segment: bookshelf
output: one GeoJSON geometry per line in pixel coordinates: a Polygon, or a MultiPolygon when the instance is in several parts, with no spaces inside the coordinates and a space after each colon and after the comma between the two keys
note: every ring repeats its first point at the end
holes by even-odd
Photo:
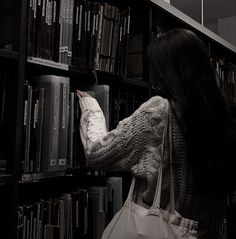
{"type": "Polygon", "coordinates": [[[8,183],[12,181],[12,175],[10,174],[0,174],[0,184],[3,184],[8,183]]]}
{"type": "Polygon", "coordinates": [[[18,57],[18,52],[11,51],[2,49],[0,49],[0,56],[1,58],[12,59],[16,59],[17,61],[18,57]]]}
{"type": "MultiPolygon", "coordinates": [[[[24,92],[24,83],[26,79],[33,86],[33,77],[41,75],[54,75],[68,78],[71,92],[78,88],[87,89],[96,83],[110,85],[110,129],[116,127],[118,121],[132,113],[138,106],[152,95],[152,86],[148,79],[147,64],[145,60],[145,51],[149,43],[156,34],[156,25],[164,31],[174,27],[184,27],[195,31],[207,44],[210,54],[219,60],[219,68],[221,72],[227,64],[236,65],[236,47],[223,39],[163,0],[121,1],[111,0],[103,1],[109,4],[103,6],[106,11],[104,20],[110,30],[116,27],[118,21],[115,14],[120,8],[120,23],[127,31],[122,33],[123,39],[118,46],[114,36],[109,35],[109,31],[99,33],[104,37],[100,39],[103,51],[96,52],[101,59],[92,68],[89,60],[94,53],[90,48],[81,47],[81,41],[73,45],[73,37],[66,46],[61,45],[58,49],[63,56],[51,56],[41,52],[42,43],[48,40],[37,35],[37,44],[29,46],[29,39],[35,31],[29,32],[29,15],[30,3],[37,4],[33,6],[42,10],[41,5],[47,1],[25,0],[20,1],[10,0],[11,6],[10,15],[17,19],[16,24],[12,24],[11,29],[12,36],[5,45],[12,47],[5,49],[0,49],[0,74],[1,98],[7,91],[7,98],[0,102],[2,107],[9,110],[4,111],[4,125],[1,121],[1,160],[3,155],[4,172],[0,173],[0,191],[2,195],[0,210],[0,228],[6,238],[17,238],[17,233],[23,233],[21,226],[26,204],[30,208],[36,205],[40,209],[42,201],[58,201],[62,200],[65,204],[74,194],[68,194],[79,188],[91,187],[99,185],[105,187],[107,183],[106,179],[114,174],[104,175],[93,171],[83,166],[69,168],[62,170],[47,172],[40,171],[22,172],[22,161],[24,164],[24,148],[22,144],[24,133],[23,127],[25,99],[24,92]],[[65,57],[65,53],[76,48],[80,54],[75,54],[76,58],[72,60],[70,54],[65,57]],[[117,45],[118,57],[114,57],[113,45],[117,45]],[[80,57],[85,55],[86,64],[82,63],[80,57]],[[126,69],[130,62],[137,67],[126,69]],[[105,46],[111,46],[108,54],[105,46]],[[120,110],[119,115],[115,110],[117,106],[120,110]],[[107,37],[114,37],[113,41],[107,37]],[[109,63],[115,59],[116,63],[109,63]]],[[[56,3],[64,8],[66,3],[77,3],[83,9],[85,3],[90,2],[86,0],[77,1],[61,0],[52,1],[47,0],[48,6],[48,11],[54,9],[49,5],[56,3]]],[[[129,175],[117,174],[123,178],[123,193],[127,194],[129,175]]],[[[84,47],[87,40],[91,41],[88,28],[82,37],[84,47]]],[[[83,160],[81,147],[75,152],[78,159],[83,160]]],[[[73,23],[78,24],[71,19],[70,31],[66,33],[66,37],[73,29],[73,23]]],[[[50,38],[47,28],[43,28],[45,36],[50,38]]],[[[35,25],[41,24],[36,17],[35,25]]],[[[73,11],[73,6],[66,11],[73,11]]],[[[74,29],[79,35],[79,28],[74,29]]],[[[91,20],[93,15],[90,11],[91,20]]],[[[48,21],[52,20],[49,15],[48,21]]],[[[235,67],[231,72],[235,72],[235,67]]],[[[52,229],[48,228],[48,233],[52,229]]],[[[57,228],[54,233],[58,233],[57,228]]],[[[88,196],[87,192],[82,191],[88,196]]],[[[33,208],[30,212],[34,213],[33,208]]]]}
{"type": "Polygon", "coordinates": [[[148,0],[148,1],[153,7],[165,12],[167,14],[172,18],[174,17],[177,21],[181,22],[184,24],[186,24],[193,29],[199,33],[201,33],[207,37],[211,41],[216,42],[223,47],[228,49],[234,53],[236,53],[236,47],[232,44],[228,42],[224,39],[218,35],[208,29],[202,25],[201,24],[179,10],[166,2],[161,0],[148,0]]]}

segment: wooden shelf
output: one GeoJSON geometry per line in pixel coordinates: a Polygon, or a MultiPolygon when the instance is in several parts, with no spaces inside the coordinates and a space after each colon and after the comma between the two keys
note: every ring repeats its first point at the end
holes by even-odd
{"type": "Polygon", "coordinates": [[[50,178],[54,178],[58,177],[65,176],[65,171],[57,171],[53,172],[45,172],[35,173],[23,174],[20,181],[19,182],[21,183],[36,182],[45,180],[50,178]]]}
{"type": "MultiPolygon", "coordinates": [[[[36,57],[28,56],[27,61],[28,63],[36,65],[39,65],[52,68],[61,70],[66,71],[69,73],[75,73],[82,74],[88,76],[94,77],[91,72],[85,71],[87,70],[81,71],[78,67],[65,64],[48,60],[36,57]]],[[[113,82],[123,83],[142,87],[147,88],[148,88],[148,83],[141,80],[130,77],[128,77],[121,75],[111,73],[107,72],[97,71],[97,75],[99,80],[102,79],[101,81],[106,80],[108,83],[113,82]]]]}
{"type": "Polygon", "coordinates": [[[125,83],[128,84],[142,87],[146,88],[150,87],[149,86],[148,82],[143,81],[135,79],[129,78],[125,78],[121,80],[121,83],[125,83]]]}
{"type": "Polygon", "coordinates": [[[0,56],[1,58],[14,59],[18,59],[19,54],[17,53],[19,52],[15,52],[3,49],[0,49],[0,56]]]}
{"type": "Polygon", "coordinates": [[[113,82],[118,83],[126,84],[148,88],[149,86],[148,82],[143,81],[141,76],[140,75],[140,79],[136,79],[136,78],[131,76],[127,76],[119,75],[107,72],[103,72],[99,71],[97,72],[98,78],[98,82],[99,84],[105,82],[108,84],[113,82]]]}
{"type": "Polygon", "coordinates": [[[178,20],[183,22],[192,27],[211,39],[212,40],[220,44],[234,53],[236,53],[236,46],[235,46],[224,39],[196,21],[173,6],[162,0],[148,0],[149,4],[150,2],[154,7],[158,7],[166,12],[171,16],[173,16],[177,18],[178,20]]]}
{"type": "Polygon", "coordinates": [[[0,183],[7,183],[12,181],[12,175],[10,174],[0,174],[0,183]]]}
{"type": "Polygon", "coordinates": [[[38,65],[40,65],[44,66],[58,69],[62,70],[69,71],[69,65],[57,62],[51,61],[49,60],[36,57],[28,56],[27,58],[27,62],[30,63],[38,65]]]}

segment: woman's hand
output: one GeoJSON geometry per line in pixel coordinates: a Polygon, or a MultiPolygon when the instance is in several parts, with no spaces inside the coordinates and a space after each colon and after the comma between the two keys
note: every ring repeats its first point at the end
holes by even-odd
{"type": "Polygon", "coordinates": [[[77,92],[76,90],[78,97],[79,95],[79,98],[87,97],[91,97],[92,96],[88,93],[84,91],[77,90],[77,92]]]}

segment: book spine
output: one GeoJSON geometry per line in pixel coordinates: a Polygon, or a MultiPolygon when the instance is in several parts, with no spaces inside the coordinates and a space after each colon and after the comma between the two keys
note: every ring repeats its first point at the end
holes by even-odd
{"type": "Polygon", "coordinates": [[[69,95],[69,118],[68,135],[68,157],[67,166],[70,168],[74,167],[73,166],[73,143],[74,125],[74,101],[75,95],[72,91],[69,95]]]}
{"type": "Polygon", "coordinates": [[[99,14],[98,31],[97,44],[95,50],[96,50],[95,59],[95,70],[99,70],[100,58],[100,54],[101,42],[102,36],[103,22],[104,16],[103,18],[104,7],[103,3],[100,3],[99,8],[99,14]]]}
{"type": "Polygon", "coordinates": [[[66,77],[64,80],[62,77],[60,84],[60,105],[59,110],[60,108],[59,119],[59,138],[58,157],[58,161],[59,169],[64,171],[67,167],[67,158],[68,138],[68,118],[69,98],[69,82],[66,77]]]}
{"type": "Polygon", "coordinates": [[[38,118],[39,99],[39,89],[32,88],[32,94],[31,113],[31,123],[30,128],[31,126],[30,133],[30,142],[29,155],[30,163],[29,168],[29,172],[34,172],[36,168],[36,161],[37,143],[37,136],[38,118]]]}
{"type": "Polygon", "coordinates": [[[73,33],[73,14],[74,0],[70,0],[69,16],[69,25],[68,23],[69,28],[68,35],[69,35],[68,46],[68,64],[71,65],[72,63],[72,49],[73,33]]]}
{"type": "Polygon", "coordinates": [[[60,82],[57,76],[39,76],[34,81],[37,87],[43,88],[45,89],[44,108],[43,123],[42,146],[41,170],[45,172],[50,171],[54,171],[59,170],[58,159],[58,149],[59,127],[59,123],[60,101],[60,82]]]}
{"type": "Polygon", "coordinates": [[[44,88],[39,88],[39,95],[38,112],[37,130],[37,140],[36,153],[35,170],[36,172],[40,172],[41,171],[41,167],[42,149],[42,141],[44,117],[44,102],[45,92],[44,88]]]}
{"type": "Polygon", "coordinates": [[[23,129],[23,140],[24,148],[23,150],[24,154],[23,159],[24,157],[23,169],[23,173],[28,173],[30,170],[29,154],[30,144],[30,133],[31,115],[31,111],[32,93],[32,88],[27,82],[24,87],[25,96],[24,105],[24,110],[23,129]]]}

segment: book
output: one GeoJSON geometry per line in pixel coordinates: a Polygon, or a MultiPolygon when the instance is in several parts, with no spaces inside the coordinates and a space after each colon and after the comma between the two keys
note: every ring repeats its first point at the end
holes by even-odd
{"type": "Polygon", "coordinates": [[[78,189],[78,191],[76,191],[72,192],[72,211],[73,231],[73,237],[76,238],[84,238],[82,239],[88,238],[88,190],[86,189],[78,189]]]}
{"type": "Polygon", "coordinates": [[[28,25],[27,40],[27,54],[30,55],[34,55],[35,43],[35,36],[36,18],[36,5],[37,7],[36,1],[30,0],[28,2],[28,17],[27,21],[28,25]]]}
{"type": "Polygon", "coordinates": [[[74,132],[75,128],[74,121],[74,110],[75,94],[74,92],[70,92],[69,97],[69,114],[68,131],[68,139],[67,162],[67,167],[69,168],[73,168],[73,148],[74,132]]]}
{"type": "Polygon", "coordinates": [[[0,35],[0,48],[3,49],[11,50],[15,50],[16,46],[14,34],[14,28],[16,23],[15,18],[15,2],[6,0],[5,1],[1,1],[0,14],[0,30],[1,28],[0,35]]]}
{"type": "Polygon", "coordinates": [[[18,206],[17,211],[17,239],[24,239],[23,236],[23,225],[24,227],[23,220],[23,216],[24,218],[23,212],[23,208],[22,206],[18,206]]]}
{"type": "Polygon", "coordinates": [[[91,16],[91,27],[90,25],[91,31],[90,41],[89,52],[89,68],[91,69],[95,69],[95,61],[96,51],[96,47],[98,32],[98,24],[99,4],[98,2],[94,2],[92,3],[91,16]]]}
{"type": "Polygon", "coordinates": [[[32,83],[35,86],[40,87],[45,89],[44,108],[43,126],[42,143],[42,149],[41,170],[42,172],[55,171],[59,170],[63,160],[60,161],[61,153],[67,155],[67,135],[64,132],[65,129],[60,128],[60,125],[66,126],[68,121],[68,114],[67,116],[68,108],[67,102],[68,98],[67,86],[62,86],[67,90],[61,92],[61,83],[68,84],[64,82],[68,81],[69,83],[69,78],[52,75],[43,75],[32,78],[32,83]],[[61,102],[60,97],[64,97],[61,93],[65,94],[66,100],[61,102]],[[61,106],[60,107],[60,103],[65,104],[61,106]],[[62,143],[66,145],[58,145],[62,143]],[[61,146],[64,149],[60,149],[61,146]]]}
{"type": "Polygon", "coordinates": [[[95,54],[95,70],[99,70],[101,50],[102,33],[103,26],[104,22],[104,15],[103,17],[104,11],[104,2],[99,2],[98,9],[99,7],[98,14],[98,19],[99,17],[98,24],[98,33],[96,41],[95,54]]]}
{"type": "Polygon", "coordinates": [[[73,237],[72,219],[72,198],[71,194],[67,193],[65,193],[61,198],[64,202],[64,223],[61,224],[62,227],[63,225],[63,232],[65,236],[64,238],[67,239],[72,239],[73,237]]]}
{"type": "Polygon", "coordinates": [[[64,171],[67,167],[67,162],[68,134],[69,114],[69,90],[70,88],[69,83],[69,79],[65,77],[60,77],[60,89],[59,118],[59,128],[58,149],[58,159],[59,169],[64,171]]]}
{"type": "Polygon", "coordinates": [[[47,224],[46,226],[45,224],[44,239],[56,239],[60,238],[60,227],[55,225],[47,224]]]}
{"type": "MultiPolygon", "coordinates": [[[[39,56],[39,45],[41,44],[40,40],[41,24],[41,19],[43,8],[43,4],[44,0],[39,0],[35,1],[35,0],[33,2],[34,8],[36,7],[34,15],[35,19],[35,24],[34,28],[35,28],[34,32],[35,34],[34,38],[35,38],[33,49],[34,56],[39,56]]],[[[32,26],[32,24],[29,20],[28,23],[29,24],[31,23],[32,26]]]]}
{"type": "MultiPolygon", "coordinates": [[[[84,151],[83,145],[80,136],[80,127],[81,111],[79,102],[79,98],[76,96],[74,99],[74,123],[73,142],[73,168],[79,168],[87,166],[86,163],[86,157],[84,151]]],[[[74,94],[76,94],[75,92],[74,94]]]]}
{"type": "Polygon", "coordinates": [[[127,51],[127,74],[130,75],[142,75],[143,71],[143,38],[142,34],[136,34],[129,37],[127,51]]]}
{"type": "Polygon", "coordinates": [[[93,186],[95,187],[89,187],[88,192],[90,193],[88,194],[89,200],[89,238],[100,239],[105,228],[107,224],[107,187],[97,186],[93,186]]]}
{"type": "Polygon", "coordinates": [[[35,166],[35,170],[36,172],[40,172],[41,171],[41,167],[42,149],[42,136],[43,132],[44,116],[44,102],[45,92],[44,88],[39,88],[39,96],[38,109],[37,126],[37,136],[36,153],[35,166]]]}
{"type": "Polygon", "coordinates": [[[110,95],[110,86],[108,85],[95,85],[91,87],[90,86],[89,90],[92,95],[98,102],[98,103],[102,110],[106,121],[106,126],[109,131],[110,125],[110,113],[109,109],[110,95]]]}
{"type": "Polygon", "coordinates": [[[68,44],[68,51],[67,60],[67,64],[71,65],[72,63],[72,49],[73,33],[73,23],[74,7],[74,0],[70,0],[69,18],[69,22],[68,26],[69,28],[68,33],[69,37],[68,44]]]}
{"type": "Polygon", "coordinates": [[[60,29],[60,25],[59,21],[60,13],[60,1],[58,0],[54,0],[52,4],[53,4],[52,10],[51,35],[51,59],[56,62],[60,61],[59,60],[59,47],[60,29]]]}
{"type": "Polygon", "coordinates": [[[121,208],[123,204],[123,200],[122,197],[123,193],[122,188],[122,177],[108,177],[106,182],[108,189],[108,200],[112,202],[112,211],[111,216],[113,217],[121,208]]]}
{"type": "Polygon", "coordinates": [[[113,24],[111,35],[111,48],[109,53],[110,55],[110,64],[109,71],[113,73],[115,73],[116,57],[117,50],[118,46],[119,32],[119,27],[120,15],[119,8],[115,6],[114,9],[114,15],[112,16],[113,24]]]}
{"type": "Polygon", "coordinates": [[[30,128],[31,126],[30,135],[30,141],[29,156],[30,160],[29,171],[32,172],[39,172],[40,170],[41,156],[42,134],[43,119],[44,99],[44,88],[32,88],[32,94],[31,115],[31,123],[30,128]]]}
{"type": "Polygon", "coordinates": [[[22,141],[22,165],[22,172],[27,173],[30,171],[30,161],[29,157],[30,141],[30,131],[31,117],[31,113],[32,93],[32,87],[26,80],[24,83],[24,107],[23,112],[24,110],[23,118],[23,122],[22,141]]]}

